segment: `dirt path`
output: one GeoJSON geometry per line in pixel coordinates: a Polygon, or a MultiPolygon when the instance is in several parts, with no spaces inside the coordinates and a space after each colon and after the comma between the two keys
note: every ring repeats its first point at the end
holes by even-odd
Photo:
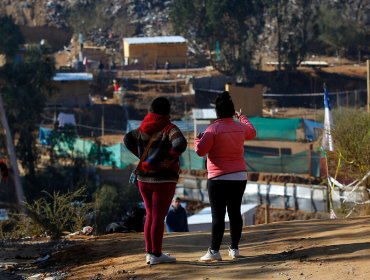
{"type": "MultiPolygon", "coordinates": [[[[11,273],[4,271],[0,272],[0,279],[22,279],[16,277],[34,275],[38,273],[44,273],[49,276],[57,271],[67,273],[66,279],[70,280],[167,279],[318,279],[332,280],[359,279],[368,279],[370,271],[370,216],[347,220],[318,220],[285,222],[244,228],[240,249],[242,256],[238,261],[231,261],[227,256],[228,232],[225,236],[221,252],[224,259],[222,262],[207,264],[199,262],[198,258],[206,251],[210,236],[208,232],[179,233],[170,235],[166,234],[164,242],[164,251],[172,254],[177,257],[177,263],[151,266],[145,264],[143,233],[127,233],[107,235],[94,238],[76,239],[62,242],[47,249],[51,252],[48,261],[39,263],[38,267],[32,262],[46,251],[45,243],[31,243],[20,245],[3,245],[0,255],[0,263],[17,263],[16,269],[11,273]]],[[[5,270],[3,265],[0,271],[5,270]]]]}

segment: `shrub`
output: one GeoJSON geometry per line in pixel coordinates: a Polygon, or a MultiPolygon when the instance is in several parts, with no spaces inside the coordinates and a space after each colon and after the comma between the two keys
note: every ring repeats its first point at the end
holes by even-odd
{"type": "Polygon", "coordinates": [[[92,204],[83,202],[81,199],[85,191],[85,188],[81,188],[73,192],[68,192],[64,194],[57,192],[52,193],[44,192],[46,196],[38,199],[31,203],[26,203],[27,213],[34,223],[38,224],[42,229],[54,239],[58,238],[62,235],[63,231],[76,231],[81,229],[85,222],[88,213],[92,208],[92,204]]]}

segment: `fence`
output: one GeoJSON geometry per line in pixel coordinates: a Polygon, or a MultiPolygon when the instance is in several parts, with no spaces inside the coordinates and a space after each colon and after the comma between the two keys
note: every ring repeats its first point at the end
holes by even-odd
{"type": "MultiPolygon", "coordinates": [[[[276,208],[302,210],[310,212],[326,212],[329,210],[328,199],[328,190],[327,186],[321,185],[287,184],[271,184],[255,182],[248,182],[244,194],[242,201],[243,204],[253,204],[262,205],[266,204],[276,208]]],[[[200,201],[205,203],[209,203],[208,192],[206,186],[206,179],[200,179],[196,177],[186,176],[184,180],[183,184],[178,184],[176,190],[176,195],[180,196],[188,200],[200,201]]],[[[347,196],[347,203],[353,203],[351,204],[362,203],[370,198],[366,189],[362,187],[355,190],[350,189],[346,190],[333,189],[333,204],[334,208],[339,208],[342,202],[340,197],[347,196]]]]}
{"type": "MultiPolygon", "coordinates": [[[[320,153],[308,150],[295,154],[288,154],[274,155],[257,152],[248,151],[246,146],[244,155],[247,163],[247,170],[255,172],[278,173],[301,174],[309,174],[316,177],[320,177],[320,153]]],[[[91,141],[76,139],[74,141],[68,142],[60,142],[56,145],[55,150],[56,154],[63,156],[70,156],[74,158],[84,158],[92,164],[98,164],[115,167],[123,169],[138,162],[138,158],[134,156],[121,142],[112,146],[100,146],[91,141]]],[[[180,158],[180,165],[182,169],[193,170],[205,170],[205,158],[197,155],[194,149],[188,148],[180,158]]]]}
{"type": "MultiPolygon", "coordinates": [[[[298,104],[302,107],[313,108],[323,108],[323,92],[318,93],[292,93],[286,94],[268,93],[264,93],[263,96],[265,98],[270,98],[275,99],[278,103],[280,107],[290,106],[292,104],[298,104]]],[[[367,89],[366,88],[362,89],[342,91],[329,92],[330,103],[333,108],[348,107],[362,107],[366,105],[367,99],[367,89]]]]}

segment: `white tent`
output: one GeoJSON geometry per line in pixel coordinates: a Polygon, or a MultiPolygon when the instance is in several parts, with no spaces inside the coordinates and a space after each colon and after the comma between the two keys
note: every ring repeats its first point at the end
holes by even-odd
{"type": "MultiPolygon", "coordinates": [[[[189,231],[210,231],[212,226],[212,221],[211,208],[207,207],[202,210],[196,214],[188,217],[188,221],[189,231]]],[[[243,226],[253,225],[255,222],[255,217],[257,204],[242,204],[241,207],[241,211],[243,222],[243,226]]],[[[229,218],[226,214],[225,221],[225,228],[229,230],[229,218]]]]}

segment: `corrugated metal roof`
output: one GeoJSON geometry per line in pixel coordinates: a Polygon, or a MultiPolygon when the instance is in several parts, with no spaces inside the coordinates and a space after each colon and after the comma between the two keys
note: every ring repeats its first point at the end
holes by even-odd
{"type": "Polygon", "coordinates": [[[56,73],[54,77],[53,78],[54,81],[92,81],[93,79],[93,74],[89,73],[56,73]]]}
{"type": "Polygon", "coordinates": [[[180,43],[185,43],[186,41],[186,39],[184,37],[180,36],[159,36],[155,37],[136,37],[124,38],[123,41],[129,44],[144,44],[159,43],[163,44],[180,43]]]}
{"type": "Polygon", "coordinates": [[[208,120],[213,119],[217,119],[217,115],[216,114],[215,109],[192,109],[193,117],[193,119],[201,120],[204,119],[208,120]]]}

